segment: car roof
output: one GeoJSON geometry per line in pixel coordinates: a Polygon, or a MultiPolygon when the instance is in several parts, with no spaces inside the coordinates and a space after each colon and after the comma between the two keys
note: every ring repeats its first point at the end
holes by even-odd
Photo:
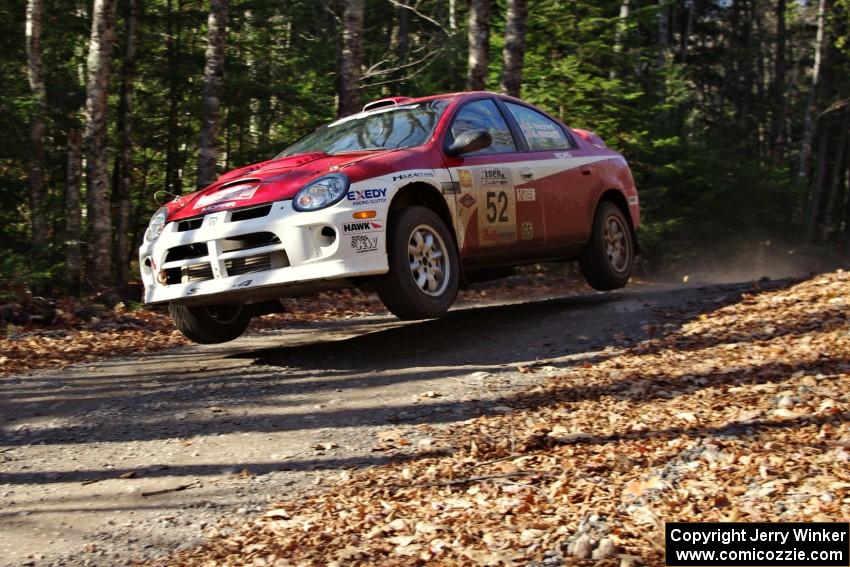
{"type": "MultiPolygon", "coordinates": [[[[486,91],[460,91],[430,95],[422,97],[408,98],[398,102],[397,105],[405,105],[431,101],[440,99],[469,98],[480,96],[492,96],[510,100],[520,100],[501,93],[486,91]]],[[[382,100],[393,97],[384,97],[376,100],[382,100]]]]}

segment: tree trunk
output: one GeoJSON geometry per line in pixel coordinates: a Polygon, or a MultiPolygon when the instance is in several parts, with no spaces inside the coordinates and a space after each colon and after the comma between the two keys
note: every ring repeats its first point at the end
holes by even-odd
{"type": "Polygon", "coordinates": [[[456,0],[449,0],[449,28],[451,32],[455,32],[457,29],[457,24],[456,11],[457,13],[456,4],[456,0]]]}
{"type": "Polygon", "coordinates": [[[86,281],[90,287],[109,287],[113,280],[112,269],[112,226],[108,168],[107,163],[108,89],[115,20],[115,0],[94,0],[91,33],[87,62],[88,74],[87,78],[85,136],[88,193],[87,198],[88,239],[86,281]]]}
{"type": "Polygon", "coordinates": [[[777,0],[775,14],[777,25],[776,29],[775,48],[774,77],[771,94],[773,115],[772,117],[770,143],[773,147],[771,152],[777,161],[783,159],[785,142],[785,126],[787,102],[785,83],[786,73],[786,0],[777,0]]]}
{"type": "Polygon", "coordinates": [[[609,73],[609,78],[614,79],[618,77],[619,56],[623,50],[623,40],[627,27],[630,11],[630,7],[629,0],[622,0],[615,31],[613,50],[615,56],[615,60],[609,73]]]}
{"type": "Polygon", "coordinates": [[[81,248],[81,210],[80,197],[82,166],[82,141],[80,132],[75,128],[68,131],[67,168],[65,194],[65,250],[66,282],[70,292],[75,293],[79,291],[82,273],[81,248]]]}
{"type": "Polygon", "coordinates": [[[167,4],[166,45],[169,70],[168,105],[168,116],[166,137],[166,157],[165,190],[178,195],[182,192],[182,181],[180,175],[180,158],[178,148],[178,116],[180,91],[178,67],[181,56],[181,21],[182,3],[178,0],[176,15],[173,8],[173,0],[168,0],[167,4]]]}
{"type": "Polygon", "coordinates": [[[669,8],[668,4],[669,0],[658,0],[657,29],[657,66],[662,69],[666,64],[670,44],[669,27],[669,8]]]}
{"type": "Polygon", "coordinates": [[[136,46],[138,34],[139,8],[139,0],[128,0],[128,9],[126,17],[126,47],[122,70],[121,90],[119,108],[118,129],[120,137],[121,151],[119,162],[117,184],[115,188],[117,205],[116,242],[116,262],[119,287],[123,290],[129,281],[130,245],[129,239],[130,227],[130,198],[133,158],[132,124],[133,116],[133,103],[136,69],[136,46]]]}
{"type": "Polygon", "coordinates": [[[345,0],[344,5],[342,43],[339,67],[339,75],[337,84],[338,92],[338,116],[344,116],[358,112],[362,107],[360,96],[360,83],[363,52],[363,38],[364,0],[345,0]]]}
{"type": "MultiPolygon", "coordinates": [[[[397,65],[399,68],[396,78],[400,80],[407,74],[402,67],[407,64],[409,44],[409,9],[400,6],[397,10],[398,28],[397,26],[396,50],[397,65]]],[[[404,84],[402,81],[399,85],[399,95],[404,89],[404,84]]],[[[401,0],[402,4],[406,5],[408,0],[401,0]]]]}
{"type": "Polygon", "coordinates": [[[821,208],[824,193],[823,188],[825,178],[826,166],[826,160],[829,142],[829,137],[825,128],[819,134],[818,147],[814,179],[810,191],[810,200],[806,226],[806,240],[809,242],[814,242],[817,234],[817,229],[821,208]]]}
{"type": "Polygon", "coordinates": [[[205,187],[216,179],[218,148],[217,140],[220,118],[221,90],[224,68],[226,30],[227,22],[228,0],[211,0],[210,10],[208,18],[207,43],[203,93],[203,111],[200,136],[197,187],[205,187]]]}
{"type": "Polygon", "coordinates": [[[486,83],[490,40],[490,0],[471,0],[469,5],[468,26],[468,40],[469,44],[467,90],[485,90],[486,83]]]}
{"type": "Polygon", "coordinates": [[[523,61],[525,49],[525,40],[527,9],[527,0],[508,0],[507,7],[507,18],[505,32],[505,43],[503,51],[503,68],[501,84],[502,91],[510,96],[519,97],[521,88],[523,61]]]}
{"type": "Polygon", "coordinates": [[[825,200],[826,206],[823,217],[822,234],[821,241],[826,241],[839,232],[840,223],[835,223],[836,211],[843,199],[843,188],[844,182],[843,177],[848,134],[850,127],[850,111],[844,109],[839,132],[839,144],[835,156],[829,182],[828,192],[825,200]]]}
{"type": "Polygon", "coordinates": [[[41,37],[42,32],[43,0],[28,0],[26,11],[26,34],[27,76],[34,103],[31,115],[29,138],[30,143],[29,154],[29,178],[32,239],[32,247],[34,259],[43,257],[47,240],[47,227],[45,207],[46,194],[45,179],[45,122],[47,111],[46,91],[42,56],[41,37]]]}
{"type": "Polygon", "coordinates": [[[800,186],[804,185],[808,172],[815,126],[815,119],[814,114],[821,74],[821,63],[823,58],[826,0],[819,0],[817,18],[817,31],[815,43],[815,50],[812,72],[812,80],[809,91],[804,112],[804,126],[797,168],[797,179],[800,186]]]}
{"type": "Polygon", "coordinates": [[[680,54],[681,63],[683,64],[687,61],[689,49],[691,33],[692,33],[696,8],[693,0],[684,0],[682,8],[685,13],[684,29],[681,35],[680,54]]]}

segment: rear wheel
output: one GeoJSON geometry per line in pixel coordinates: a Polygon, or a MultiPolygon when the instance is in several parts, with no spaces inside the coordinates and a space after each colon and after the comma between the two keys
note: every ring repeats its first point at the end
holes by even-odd
{"type": "Polygon", "coordinates": [[[605,200],[598,206],[590,240],[579,259],[579,264],[587,282],[597,290],[612,290],[625,286],[631,275],[634,263],[634,245],[627,218],[617,205],[605,200]]]}
{"type": "Polygon", "coordinates": [[[392,221],[389,227],[387,247],[389,272],[377,280],[377,291],[384,305],[394,314],[402,319],[422,319],[442,316],[453,303],[457,295],[459,280],[459,258],[449,230],[437,214],[428,208],[415,206],[401,210],[392,221]]]}
{"type": "Polygon", "coordinates": [[[231,341],[242,335],[250,322],[252,316],[245,307],[240,305],[206,306],[193,306],[171,303],[168,308],[173,321],[178,330],[193,342],[204,344],[215,344],[231,341]]]}

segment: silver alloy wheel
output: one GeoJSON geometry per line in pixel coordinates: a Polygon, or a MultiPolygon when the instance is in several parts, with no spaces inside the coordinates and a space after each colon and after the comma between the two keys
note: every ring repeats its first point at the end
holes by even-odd
{"type": "Polygon", "coordinates": [[[630,261],[631,245],[628,232],[622,221],[619,217],[612,215],[607,218],[605,222],[603,231],[604,245],[605,252],[610,266],[615,272],[622,273],[627,269],[630,261]]]}
{"type": "Polygon", "coordinates": [[[446,246],[439,234],[429,225],[422,224],[415,227],[411,234],[408,244],[409,265],[414,282],[420,290],[427,295],[434,297],[441,295],[449,285],[450,268],[446,246]]]}

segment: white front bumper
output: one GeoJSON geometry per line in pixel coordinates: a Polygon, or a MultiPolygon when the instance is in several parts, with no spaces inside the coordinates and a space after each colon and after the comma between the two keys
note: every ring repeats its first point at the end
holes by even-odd
{"type": "Polygon", "coordinates": [[[286,287],[304,283],[381,274],[388,270],[384,231],[369,234],[378,243],[369,250],[359,250],[343,232],[343,224],[352,222],[352,208],[343,202],[320,211],[306,213],[294,211],[289,200],[272,203],[268,215],[244,220],[233,220],[233,216],[245,210],[226,210],[208,214],[204,217],[168,223],[163,232],[153,243],[145,242],[140,248],[140,269],[144,285],[144,303],[157,303],[176,301],[215,301],[215,296],[227,297],[228,302],[251,303],[259,288],[280,287],[279,296],[286,296],[286,287]],[[328,236],[331,228],[336,236],[328,236]],[[158,278],[160,271],[165,282],[158,278]]]}

